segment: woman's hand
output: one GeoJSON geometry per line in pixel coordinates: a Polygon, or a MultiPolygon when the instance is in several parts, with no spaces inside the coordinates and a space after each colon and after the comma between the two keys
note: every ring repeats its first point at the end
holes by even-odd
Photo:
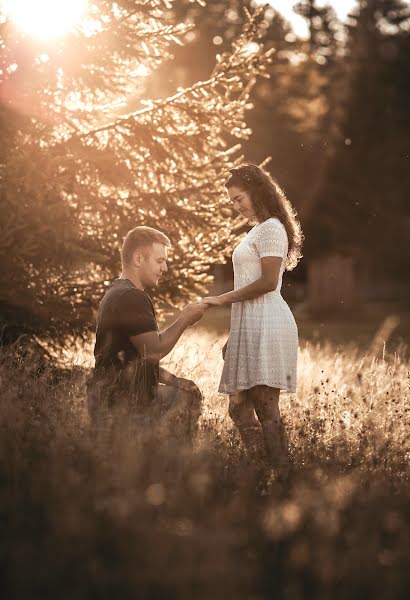
{"type": "Polygon", "coordinates": [[[209,297],[206,297],[202,299],[202,302],[207,304],[211,306],[219,306],[223,305],[223,302],[220,296],[213,296],[209,297]]]}

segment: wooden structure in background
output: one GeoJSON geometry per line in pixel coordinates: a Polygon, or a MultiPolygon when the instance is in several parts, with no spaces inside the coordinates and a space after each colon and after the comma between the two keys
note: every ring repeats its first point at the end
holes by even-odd
{"type": "Polygon", "coordinates": [[[352,256],[330,255],[309,261],[307,268],[308,279],[307,286],[307,301],[309,313],[313,315],[334,314],[356,314],[361,312],[362,301],[361,289],[357,266],[352,256]]]}

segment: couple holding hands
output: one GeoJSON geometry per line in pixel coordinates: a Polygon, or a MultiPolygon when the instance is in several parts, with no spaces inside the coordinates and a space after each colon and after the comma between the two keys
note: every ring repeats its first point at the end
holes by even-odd
{"type": "Polygon", "coordinates": [[[122,273],[112,284],[103,297],[98,311],[95,350],[95,368],[87,390],[89,412],[93,422],[97,422],[103,402],[110,411],[125,403],[127,414],[153,406],[161,414],[183,417],[188,434],[192,431],[200,414],[201,392],[192,381],[177,377],[159,366],[159,361],[171,351],[184,331],[202,318],[203,314],[214,306],[231,305],[231,320],[229,338],[224,350],[224,362],[219,391],[229,395],[229,412],[249,453],[255,456],[263,447],[273,467],[280,468],[288,463],[288,441],[279,410],[279,391],[295,392],[299,333],[294,318],[281,293],[283,271],[294,269],[301,256],[302,232],[294,210],[275,180],[264,170],[256,165],[246,163],[232,169],[224,187],[235,209],[254,226],[233,251],[234,290],[218,296],[206,297],[200,302],[187,305],[176,320],[165,330],[159,331],[152,302],[145,289],[156,284],[167,269],[167,253],[171,243],[166,234],[148,227],[138,227],[128,232],[121,249],[122,273]]]}

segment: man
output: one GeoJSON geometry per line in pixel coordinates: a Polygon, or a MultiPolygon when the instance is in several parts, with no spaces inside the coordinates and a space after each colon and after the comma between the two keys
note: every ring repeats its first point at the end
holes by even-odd
{"type": "Polygon", "coordinates": [[[120,277],[114,281],[103,297],[98,311],[95,350],[95,369],[87,390],[88,407],[92,421],[97,423],[101,416],[120,412],[128,418],[138,414],[144,414],[148,408],[163,414],[164,410],[186,421],[186,427],[192,430],[199,415],[201,395],[199,389],[192,381],[177,377],[159,366],[159,361],[171,351],[184,331],[190,326],[201,319],[208,306],[202,303],[188,304],[173,324],[163,331],[159,331],[152,301],[144,289],[156,285],[167,269],[167,259],[170,240],[161,232],[153,228],[140,226],[128,232],[124,240],[121,251],[122,271],[120,277]]]}

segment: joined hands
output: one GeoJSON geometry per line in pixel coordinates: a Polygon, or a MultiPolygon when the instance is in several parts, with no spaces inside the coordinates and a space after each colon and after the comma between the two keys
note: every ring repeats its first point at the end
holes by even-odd
{"type": "Polygon", "coordinates": [[[187,322],[188,326],[192,325],[201,319],[206,310],[209,308],[208,304],[201,302],[197,302],[186,305],[182,311],[181,315],[187,322]]]}
{"type": "Polygon", "coordinates": [[[200,320],[208,309],[213,306],[220,306],[224,304],[219,296],[210,296],[204,298],[200,301],[186,305],[182,311],[182,315],[187,322],[188,326],[192,325],[200,320]]]}

